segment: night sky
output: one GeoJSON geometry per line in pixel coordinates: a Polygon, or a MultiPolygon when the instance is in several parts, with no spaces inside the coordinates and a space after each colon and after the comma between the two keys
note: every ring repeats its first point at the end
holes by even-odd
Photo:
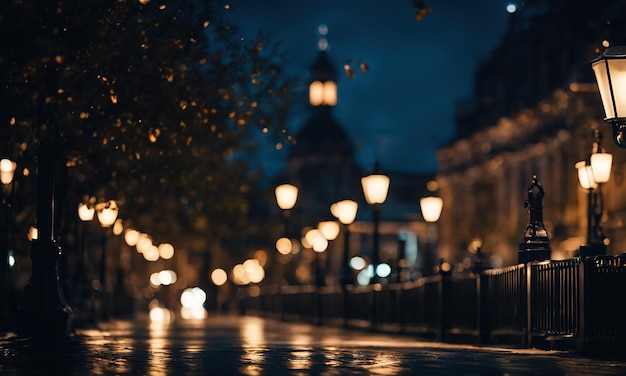
{"type": "MultiPolygon", "coordinates": [[[[338,103],[334,111],[336,118],[352,138],[358,162],[367,172],[378,159],[383,169],[391,171],[434,172],[437,168],[435,153],[437,147],[450,141],[453,135],[454,105],[459,100],[471,97],[474,71],[479,61],[488,57],[490,52],[501,40],[510,16],[505,10],[508,0],[424,0],[425,5],[433,11],[420,22],[415,19],[415,8],[410,0],[330,0],[308,1],[280,0],[232,0],[228,18],[240,27],[241,37],[254,38],[259,30],[272,33],[273,40],[281,42],[289,72],[308,81],[310,67],[318,52],[319,24],[328,26],[329,55],[338,68],[338,103]],[[343,68],[345,62],[352,62],[356,72],[353,78],[348,78],[343,68]],[[366,74],[358,69],[359,62],[365,62],[370,69],[366,74]]],[[[263,166],[268,171],[281,169],[287,157],[287,150],[274,151],[273,146],[264,159],[263,166]]],[[[309,112],[295,114],[289,128],[294,134],[304,122],[309,112]]]]}

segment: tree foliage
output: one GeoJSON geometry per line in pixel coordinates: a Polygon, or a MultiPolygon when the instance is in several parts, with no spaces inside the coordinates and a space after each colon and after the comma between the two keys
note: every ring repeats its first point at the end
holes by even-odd
{"type": "MultiPolygon", "coordinates": [[[[1,153],[18,161],[20,173],[31,171],[30,176],[17,175],[21,195],[33,193],[37,145],[44,143],[63,144],[69,173],[68,197],[96,196],[98,200],[118,199],[121,204],[120,216],[130,220],[141,230],[172,237],[203,239],[197,249],[214,239],[244,227],[248,207],[247,198],[254,176],[238,154],[250,151],[259,135],[278,138],[278,142],[286,141],[285,121],[292,94],[293,82],[282,72],[279,47],[264,35],[250,41],[239,38],[236,27],[228,22],[226,5],[214,0],[99,0],[87,1],[65,0],[7,0],[0,5],[0,137],[4,144],[1,153]]],[[[16,205],[18,221],[32,222],[33,204],[16,205]]],[[[69,200],[71,214],[76,203],[69,200]]],[[[162,239],[172,242],[183,239],[162,239]]]]}

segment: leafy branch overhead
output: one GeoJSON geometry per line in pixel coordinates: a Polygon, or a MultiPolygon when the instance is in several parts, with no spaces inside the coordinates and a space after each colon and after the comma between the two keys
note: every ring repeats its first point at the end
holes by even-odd
{"type": "Polygon", "coordinates": [[[37,146],[41,142],[63,143],[70,171],[82,184],[80,188],[86,194],[100,194],[122,200],[123,210],[149,209],[149,203],[175,199],[191,208],[184,215],[206,216],[205,221],[215,222],[245,213],[245,192],[253,177],[237,155],[252,150],[259,135],[287,141],[286,118],[292,99],[295,82],[284,74],[277,46],[262,36],[255,40],[240,39],[235,26],[229,23],[225,6],[218,1],[142,1],[130,0],[78,2],[72,0],[46,1],[9,0],[0,4],[0,75],[3,86],[0,92],[0,138],[3,142],[2,151],[33,171],[37,146]]]}

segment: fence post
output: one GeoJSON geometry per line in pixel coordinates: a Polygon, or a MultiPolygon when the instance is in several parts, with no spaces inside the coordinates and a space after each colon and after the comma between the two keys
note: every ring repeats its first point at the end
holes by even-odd
{"type": "Polygon", "coordinates": [[[587,297],[589,280],[588,276],[586,275],[589,269],[586,266],[585,257],[581,257],[581,261],[579,265],[579,291],[578,289],[579,297],[579,302],[578,307],[579,313],[578,328],[577,351],[580,353],[586,353],[586,345],[588,337],[588,328],[586,324],[587,314],[587,300],[584,298],[587,297]]]}
{"type": "Polygon", "coordinates": [[[525,294],[526,302],[526,321],[525,325],[524,346],[529,349],[532,345],[532,310],[533,306],[532,301],[533,290],[532,285],[532,267],[530,262],[525,263],[526,273],[526,289],[524,290],[525,294]]]}
{"type": "Polygon", "coordinates": [[[438,283],[438,288],[439,320],[438,331],[436,340],[440,342],[444,341],[445,337],[446,331],[450,324],[449,309],[447,301],[448,301],[449,288],[450,282],[448,273],[441,273],[441,277],[438,283]]]}
{"type": "Polygon", "coordinates": [[[477,300],[477,344],[484,344],[488,342],[488,334],[489,332],[487,316],[487,283],[486,279],[481,272],[477,274],[476,278],[477,300]]]}

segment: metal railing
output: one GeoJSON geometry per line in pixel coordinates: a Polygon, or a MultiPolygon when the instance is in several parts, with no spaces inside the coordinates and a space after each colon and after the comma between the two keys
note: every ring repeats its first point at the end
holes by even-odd
{"type": "Polygon", "coordinates": [[[626,255],[614,256],[599,256],[555,261],[533,262],[461,275],[434,275],[411,282],[381,285],[317,288],[313,286],[284,286],[279,291],[265,290],[258,296],[246,296],[240,301],[246,313],[289,320],[329,325],[339,325],[389,332],[401,332],[414,335],[423,339],[472,343],[495,343],[519,346],[555,347],[576,349],[581,353],[610,352],[626,356],[626,298],[622,297],[626,283],[626,255]]]}

